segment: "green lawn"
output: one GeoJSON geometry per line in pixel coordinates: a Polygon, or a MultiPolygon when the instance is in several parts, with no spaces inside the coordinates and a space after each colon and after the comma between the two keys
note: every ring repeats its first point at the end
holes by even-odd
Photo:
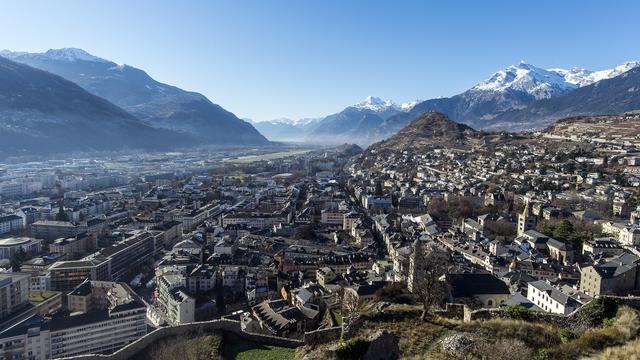
{"type": "Polygon", "coordinates": [[[296,155],[300,155],[305,154],[312,150],[300,149],[295,149],[286,151],[278,152],[267,153],[259,155],[251,155],[230,159],[225,159],[224,162],[240,164],[245,164],[254,162],[259,161],[266,161],[278,159],[296,155]]]}
{"type": "Polygon", "coordinates": [[[44,301],[56,295],[56,292],[48,291],[33,291],[29,293],[29,301],[35,303],[39,303],[44,301]]]}
{"type": "Polygon", "coordinates": [[[256,359],[265,360],[275,360],[294,359],[296,349],[273,346],[257,344],[245,341],[234,336],[225,337],[223,353],[223,358],[226,360],[252,360],[256,359]]]}
{"type": "Polygon", "coordinates": [[[237,353],[234,359],[237,360],[252,360],[256,359],[267,360],[272,360],[293,359],[295,356],[295,349],[286,348],[271,346],[264,346],[260,345],[257,347],[252,349],[248,349],[237,353]]]}
{"type": "Polygon", "coordinates": [[[342,313],[341,309],[334,309],[330,310],[332,318],[334,319],[335,326],[342,326],[342,313]]]}

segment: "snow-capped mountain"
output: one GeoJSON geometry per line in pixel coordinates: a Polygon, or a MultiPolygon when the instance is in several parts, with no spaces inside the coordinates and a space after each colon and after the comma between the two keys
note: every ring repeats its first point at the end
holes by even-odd
{"type": "Polygon", "coordinates": [[[536,99],[546,99],[565,94],[577,88],[589,85],[602,80],[612,78],[640,65],[640,62],[634,61],[627,62],[612,69],[593,71],[581,68],[565,69],[558,68],[552,69],[542,69],[522,61],[517,65],[513,65],[495,73],[488,79],[475,86],[470,90],[501,92],[510,91],[521,92],[532,96],[536,99]]]}
{"type": "Polygon", "coordinates": [[[636,66],[611,78],[607,78],[579,88],[565,95],[534,101],[525,108],[512,110],[499,115],[493,119],[487,128],[492,129],[517,130],[526,130],[541,129],[562,118],[581,115],[598,115],[617,114],[640,109],[640,67],[636,66]]]}
{"type": "Polygon", "coordinates": [[[391,109],[399,111],[408,111],[421,101],[419,100],[415,100],[400,104],[400,106],[391,100],[382,100],[381,98],[373,96],[368,96],[361,102],[352,106],[356,108],[364,110],[369,110],[377,112],[383,112],[387,111],[391,109]]]}
{"type": "Polygon", "coordinates": [[[276,119],[266,120],[255,120],[245,119],[254,124],[263,123],[268,123],[276,125],[284,125],[299,126],[303,126],[316,121],[320,118],[303,118],[299,119],[281,118],[276,119]]]}
{"type": "Polygon", "coordinates": [[[108,100],[124,109],[138,118],[158,128],[163,128],[187,132],[206,143],[215,144],[232,144],[257,145],[268,144],[267,140],[250,124],[237,118],[234,114],[213,103],[201,94],[184,90],[155,80],[142,70],[128,65],[120,65],[90,54],[80,49],[66,48],[49,50],[43,53],[32,53],[1,51],[0,56],[58,75],[77,84],[90,93],[108,100]]]}
{"type": "Polygon", "coordinates": [[[368,96],[361,102],[352,106],[355,108],[365,110],[370,110],[376,112],[381,112],[386,111],[390,109],[400,109],[393,101],[389,100],[382,100],[381,98],[373,96],[368,96]]]}
{"type": "Polygon", "coordinates": [[[470,91],[483,91],[498,92],[515,91],[524,93],[534,97],[536,99],[548,98],[566,93],[578,87],[577,85],[567,82],[563,75],[558,72],[542,69],[526,63],[523,61],[516,65],[510,66],[493,74],[490,78],[474,86],[470,91]]]}
{"type": "Polygon", "coordinates": [[[586,86],[602,80],[613,78],[634,68],[640,66],[640,61],[628,61],[612,69],[608,69],[597,71],[592,71],[581,68],[574,68],[569,70],[563,69],[550,69],[550,71],[556,72],[562,75],[566,81],[579,87],[586,86]]]}
{"type": "MultiPolygon", "coordinates": [[[[479,129],[487,128],[496,129],[512,129],[509,118],[510,114],[527,108],[534,103],[543,102],[536,105],[536,109],[543,109],[544,101],[567,96],[582,88],[623,75],[634,69],[639,68],[640,62],[631,61],[611,69],[593,71],[577,68],[569,70],[561,69],[543,69],[523,62],[513,65],[494,73],[486,80],[462,93],[451,97],[426,100],[417,104],[409,112],[401,112],[387,119],[374,132],[384,137],[391,136],[425,111],[435,111],[444,113],[452,119],[479,129]]],[[[537,118],[534,114],[528,114],[532,129],[537,118]]],[[[516,126],[521,126],[522,120],[518,119],[516,126]]],[[[545,121],[552,117],[546,116],[545,121]]]]}
{"type": "Polygon", "coordinates": [[[258,131],[270,140],[290,142],[303,142],[307,133],[310,132],[321,118],[306,118],[298,119],[281,118],[262,121],[250,121],[258,131]]]}
{"type": "Polygon", "coordinates": [[[422,100],[416,99],[405,103],[403,103],[400,105],[400,109],[405,112],[410,111],[416,105],[421,102],[422,102],[422,100]]]}
{"type": "Polygon", "coordinates": [[[338,113],[319,118],[312,118],[294,119],[284,118],[262,121],[251,121],[256,128],[269,139],[280,141],[291,141],[298,142],[303,141],[317,143],[336,143],[352,142],[379,125],[388,118],[399,113],[409,111],[420,101],[416,100],[399,105],[391,100],[386,100],[373,96],[367,96],[363,101],[347,107],[338,113]]]}
{"type": "Polygon", "coordinates": [[[357,142],[361,144],[366,144],[378,139],[371,135],[373,130],[377,128],[387,120],[395,115],[410,111],[416,103],[412,102],[399,105],[390,100],[382,100],[381,98],[373,96],[368,96],[362,101],[354,105],[348,107],[338,113],[327,116],[318,121],[307,135],[306,140],[309,141],[325,143],[332,143],[357,142]]]}
{"type": "Polygon", "coordinates": [[[44,53],[15,52],[7,50],[0,51],[0,56],[9,58],[13,60],[21,59],[25,61],[28,59],[36,60],[45,57],[51,60],[63,61],[67,62],[86,61],[109,63],[109,61],[90,54],[82,49],[74,48],[63,48],[61,49],[50,49],[44,53]]]}

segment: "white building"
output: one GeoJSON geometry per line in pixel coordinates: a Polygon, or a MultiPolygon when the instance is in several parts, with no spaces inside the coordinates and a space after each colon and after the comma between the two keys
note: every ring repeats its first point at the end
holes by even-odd
{"type": "Polygon", "coordinates": [[[316,173],[316,181],[321,184],[324,184],[328,182],[334,177],[334,173],[330,171],[319,171],[317,172],[316,173]]]}
{"type": "Polygon", "coordinates": [[[25,359],[42,360],[51,359],[51,348],[50,331],[47,327],[43,327],[43,320],[38,317],[31,317],[1,332],[0,333],[0,359],[25,359]]]}
{"type": "Polygon", "coordinates": [[[628,226],[623,228],[620,232],[619,237],[619,242],[624,245],[629,246],[635,246],[640,245],[640,226],[636,225],[628,226]]]}
{"type": "Polygon", "coordinates": [[[166,273],[157,277],[158,293],[157,307],[169,324],[174,325],[189,323],[195,321],[195,299],[186,292],[187,282],[186,277],[180,273],[166,273]]]}
{"type": "Polygon", "coordinates": [[[220,239],[214,246],[214,254],[224,255],[228,255],[231,256],[234,254],[238,247],[237,243],[234,241],[229,240],[225,239],[220,239]]]}
{"type": "Polygon", "coordinates": [[[567,294],[549,284],[545,281],[540,280],[528,283],[527,299],[542,309],[548,312],[558,314],[562,314],[566,315],[571,313],[578,308],[581,304],[567,294]]]}
{"type": "Polygon", "coordinates": [[[1,355],[3,359],[45,359],[75,356],[85,354],[111,353],[147,334],[146,313],[146,306],[125,284],[110,282],[101,282],[96,287],[88,280],[68,295],[81,303],[88,311],[74,314],[70,316],[47,320],[35,315],[0,333],[1,355]]]}

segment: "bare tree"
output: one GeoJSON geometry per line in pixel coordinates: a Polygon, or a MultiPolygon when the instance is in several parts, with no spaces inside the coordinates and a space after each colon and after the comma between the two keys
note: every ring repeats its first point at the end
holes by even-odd
{"type": "Polygon", "coordinates": [[[339,294],[342,307],[342,309],[348,314],[352,313],[357,309],[359,305],[358,296],[356,292],[353,288],[342,288],[339,294]]]}
{"type": "Polygon", "coordinates": [[[417,242],[414,249],[413,266],[413,278],[412,291],[419,299],[423,306],[423,311],[421,317],[423,321],[428,318],[433,307],[441,303],[447,298],[449,290],[449,284],[441,278],[447,273],[450,262],[448,254],[444,251],[432,245],[428,246],[421,243],[417,242]]]}

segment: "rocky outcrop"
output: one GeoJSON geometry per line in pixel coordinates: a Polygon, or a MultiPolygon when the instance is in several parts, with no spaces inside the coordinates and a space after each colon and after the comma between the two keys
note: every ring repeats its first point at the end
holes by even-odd
{"type": "Polygon", "coordinates": [[[369,347],[362,360],[394,360],[399,358],[399,340],[397,336],[385,330],[380,330],[369,337],[369,347]]]}
{"type": "Polygon", "coordinates": [[[475,345],[473,340],[466,336],[461,334],[456,334],[449,336],[445,337],[441,342],[441,347],[443,351],[453,357],[459,358],[468,353],[470,349],[474,347],[475,345]]]}

